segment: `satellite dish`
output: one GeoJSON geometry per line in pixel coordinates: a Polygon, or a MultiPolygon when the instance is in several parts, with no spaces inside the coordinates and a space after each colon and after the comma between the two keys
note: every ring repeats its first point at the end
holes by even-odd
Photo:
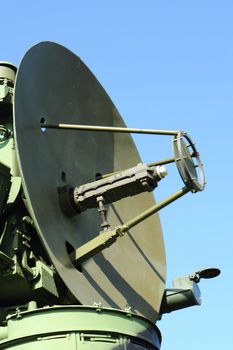
{"type": "MultiPolygon", "coordinates": [[[[97,175],[112,173],[135,166],[141,161],[138,152],[130,135],[92,132],[62,131],[55,132],[41,127],[41,123],[48,124],[57,124],[60,120],[75,124],[105,125],[123,128],[125,125],[114,105],[100,84],[81,60],[66,48],[51,42],[42,42],[31,48],[24,56],[19,67],[16,80],[14,99],[14,131],[18,161],[28,207],[39,235],[55,267],[63,281],[79,303],[89,305],[100,303],[104,306],[122,309],[131,307],[132,312],[144,316],[153,322],[157,320],[165,285],[166,271],[166,263],[163,239],[158,213],[132,229],[112,246],[86,261],[76,268],[70,259],[70,253],[95,237],[100,228],[100,220],[96,209],[90,209],[77,216],[69,218],[62,212],[59,202],[58,189],[66,185],[75,187],[95,180],[97,175]]],[[[152,193],[142,193],[135,196],[122,199],[107,207],[107,218],[112,227],[120,225],[155,204],[152,193]]]]}

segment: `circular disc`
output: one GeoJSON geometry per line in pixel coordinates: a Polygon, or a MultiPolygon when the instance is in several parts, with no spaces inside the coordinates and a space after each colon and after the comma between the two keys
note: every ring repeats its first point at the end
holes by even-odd
{"type": "MultiPolygon", "coordinates": [[[[39,235],[56,269],[66,285],[80,303],[91,305],[98,303],[107,306],[123,309],[130,305],[132,311],[145,316],[154,322],[157,318],[165,285],[166,266],[163,239],[158,214],[152,217],[136,227],[110,247],[82,264],[80,271],[74,267],[68,254],[71,248],[76,249],[100,233],[100,220],[96,209],[89,210],[72,218],[66,217],[61,210],[58,197],[58,188],[65,185],[76,186],[93,181],[97,173],[109,173],[136,165],[140,160],[138,153],[130,135],[92,132],[55,130],[41,130],[40,125],[41,121],[51,124],[64,123],[115,126],[124,126],[122,119],[108,96],[96,79],[81,60],[65,48],[52,42],[42,42],[31,48],[22,59],[16,79],[14,108],[14,128],[18,160],[26,198],[39,235]]],[[[144,193],[133,197],[126,198],[108,206],[108,219],[112,228],[125,222],[154,204],[153,194],[144,193]]]]}
{"type": "Polygon", "coordinates": [[[205,186],[205,177],[203,167],[203,165],[201,161],[199,152],[196,149],[195,145],[192,141],[188,134],[182,131],[180,131],[174,136],[173,141],[173,148],[175,159],[176,164],[181,177],[185,185],[193,192],[202,191],[205,186]],[[198,167],[198,173],[197,169],[198,167]]]}

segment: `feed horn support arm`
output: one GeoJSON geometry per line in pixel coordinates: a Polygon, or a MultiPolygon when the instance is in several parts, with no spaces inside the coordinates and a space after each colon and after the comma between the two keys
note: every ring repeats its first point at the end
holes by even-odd
{"type": "MultiPolygon", "coordinates": [[[[189,189],[192,192],[202,191],[205,186],[205,178],[202,164],[199,153],[196,148],[190,137],[186,132],[179,130],[170,130],[148,129],[102,126],[66,124],[61,123],[55,124],[46,124],[46,120],[42,117],[40,127],[43,132],[47,129],[51,129],[89,131],[103,132],[122,133],[130,134],[128,133],[169,136],[173,136],[173,144],[174,158],[170,158],[163,161],[147,164],[150,166],[167,164],[173,162],[177,163],[176,164],[180,175],[184,183],[189,189]],[[200,171],[198,175],[196,168],[200,171]],[[196,164],[194,163],[194,159],[196,160],[196,164]]],[[[108,174],[103,176],[105,177],[113,174],[108,174]]]]}
{"type": "Polygon", "coordinates": [[[118,237],[121,237],[132,228],[146,219],[160,210],[189,192],[188,188],[184,187],[173,194],[164,200],[150,208],[136,217],[124,224],[111,231],[102,232],[96,237],[71,253],[70,257],[74,265],[77,267],[85,261],[115,243],[118,237]]]}
{"type": "Polygon", "coordinates": [[[44,122],[41,122],[41,128],[44,129],[61,129],[72,130],[93,131],[104,132],[125,133],[145,134],[158,135],[162,135],[175,136],[180,131],[174,130],[170,130],[148,129],[137,128],[115,127],[103,126],[85,125],[65,124],[61,123],[57,124],[46,124],[46,121],[42,121],[44,122]]]}
{"type": "Polygon", "coordinates": [[[101,198],[101,204],[106,203],[111,203],[122,198],[146,191],[152,190],[157,186],[157,182],[166,175],[165,169],[161,169],[160,165],[175,162],[180,175],[186,187],[179,190],[164,200],[145,211],[113,230],[108,229],[110,226],[107,221],[103,209],[99,208],[99,211],[102,215],[102,222],[101,227],[105,230],[97,236],[72,252],[71,259],[74,265],[78,266],[85,261],[110,246],[116,241],[118,237],[122,236],[133,227],[140,223],[163,208],[189,192],[194,192],[203,191],[205,184],[205,179],[202,165],[199,154],[196,149],[194,144],[188,134],[182,131],[129,128],[86,125],[62,124],[47,124],[44,119],[40,126],[43,132],[47,129],[57,129],[87,131],[121,133],[132,133],[158,135],[173,136],[173,145],[174,157],[166,159],[162,161],[151,163],[147,165],[141,164],[133,168],[120,172],[100,176],[100,180],[71,189],[67,187],[59,189],[59,199],[63,213],[70,217],[89,208],[97,207],[99,202],[98,199],[101,198]],[[196,168],[200,169],[198,175],[196,168]],[[197,164],[193,163],[195,158],[197,164]],[[152,172],[150,171],[151,166],[152,172]]]}

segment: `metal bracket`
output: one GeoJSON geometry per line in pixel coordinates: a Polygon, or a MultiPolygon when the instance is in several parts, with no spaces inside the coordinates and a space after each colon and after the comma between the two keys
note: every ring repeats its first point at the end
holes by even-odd
{"type": "Polygon", "coordinates": [[[161,305],[160,311],[160,315],[188,307],[201,304],[201,293],[198,284],[202,278],[212,278],[216,277],[220,274],[220,270],[216,268],[209,268],[203,270],[197,271],[189,275],[185,276],[179,277],[173,280],[173,288],[165,290],[161,305]]]}

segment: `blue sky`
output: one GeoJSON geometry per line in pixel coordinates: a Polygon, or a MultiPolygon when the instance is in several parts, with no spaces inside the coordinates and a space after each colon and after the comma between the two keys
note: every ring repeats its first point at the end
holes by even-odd
{"type": "MultiPolygon", "coordinates": [[[[231,297],[232,279],[232,199],[233,195],[232,186],[233,165],[230,157],[232,144],[233,84],[233,2],[224,0],[220,1],[162,1],[156,0],[134,1],[92,0],[80,1],[68,0],[64,2],[52,0],[29,1],[25,0],[1,3],[1,31],[0,60],[10,61],[18,65],[26,50],[37,42],[46,40],[58,42],[78,54],[93,72],[105,88],[129,127],[173,129],[183,129],[190,133],[200,151],[205,168],[207,184],[205,191],[197,194],[189,194],[162,211],[160,215],[163,228],[167,258],[167,287],[171,286],[172,279],[203,267],[216,266],[222,270],[221,276],[212,280],[203,280],[200,285],[204,305],[165,315],[158,325],[163,335],[162,349],[210,349],[228,348],[231,344],[231,314],[233,310],[231,297]]],[[[144,161],[148,162],[170,156],[170,138],[164,138],[137,136],[135,140],[144,161]]],[[[170,175],[161,184],[155,193],[156,198],[162,198],[181,187],[181,183],[171,169],[170,175]]]]}

